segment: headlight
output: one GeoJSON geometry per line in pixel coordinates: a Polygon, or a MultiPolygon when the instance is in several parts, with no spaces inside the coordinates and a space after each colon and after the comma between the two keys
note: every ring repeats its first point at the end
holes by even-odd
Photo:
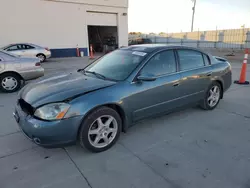
{"type": "Polygon", "coordinates": [[[61,120],[65,115],[66,114],[70,107],[70,105],[66,103],[54,103],[46,105],[45,105],[39,108],[35,111],[34,116],[35,116],[41,119],[46,120],[61,120]]]}

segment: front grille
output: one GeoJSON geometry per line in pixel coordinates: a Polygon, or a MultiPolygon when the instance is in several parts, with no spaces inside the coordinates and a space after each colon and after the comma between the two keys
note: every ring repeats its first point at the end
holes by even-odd
{"type": "Polygon", "coordinates": [[[23,99],[19,99],[18,101],[21,108],[24,112],[30,115],[33,115],[34,113],[34,108],[28,103],[24,100],[23,99]]]}

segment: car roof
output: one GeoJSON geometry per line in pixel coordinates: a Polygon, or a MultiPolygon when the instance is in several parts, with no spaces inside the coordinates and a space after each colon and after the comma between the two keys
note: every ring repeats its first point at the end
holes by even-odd
{"type": "Polygon", "coordinates": [[[24,45],[22,44],[26,45],[30,45],[36,47],[40,47],[41,49],[41,46],[31,43],[14,43],[10,44],[6,46],[2,47],[5,48],[15,45],[24,45]]]}
{"type": "Polygon", "coordinates": [[[183,45],[167,44],[143,44],[139,45],[133,45],[126,47],[122,48],[122,49],[134,51],[139,51],[149,53],[160,50],[169,49],[176,49],[181,48],[197,50],[202,52],[202,51],[196,48],[183,45]]]}

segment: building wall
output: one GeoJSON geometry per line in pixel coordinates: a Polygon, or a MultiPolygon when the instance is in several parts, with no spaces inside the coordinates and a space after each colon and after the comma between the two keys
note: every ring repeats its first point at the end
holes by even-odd
{"type": "Polygon", "coordinates": [[[0,46],[3,46],[11,43],[24,42],[28,42],[51,48],[54,53],[54,56],[71,56],[75,54],[77,45],[87,55],[88,44],[87,23],[87,11],[90,11],[106,13],[116,13],[118,25],[119,46],[127,45],[128,41],[128,18],[122,14],[127,12],[127,0],[69,0],[65,3],[59,1],[67,1],[65,0],[18,0],[0,0],[0,21],[1,25],[0,46]],[[112,2],[114,6],[110,7],[109,6],[112,2]]]}

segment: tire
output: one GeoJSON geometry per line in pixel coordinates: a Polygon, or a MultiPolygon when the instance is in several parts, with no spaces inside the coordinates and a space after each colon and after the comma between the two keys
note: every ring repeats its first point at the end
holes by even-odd
{"type": "Polygon", "coordinates": [[[0,75],[0,90],[6,93],[10,93],[18,91],[21,87],[21,79],[19,75],[12,73],[7,73],[0,75]],[[7,83],[9,82],[10,85],[8,86],[7,83]],[[13,85],[10,84],[15,84],[13,85]]]}
{"type": "Polygon", "coordinates": [[[46,56],[43,54],[38,54],[36,57],[40,59],[40,62],[44,62],[46,60],[46,56]]]}
{"type": "Polygon", "coordinates": [[[222,94],[223,91],[222,90],[221,85],[217,82],[213,82],[209,87],[201,104],[200,103],[201,108],[203,108],[205,110],[212,110],[216,108],[220,101],[222,94]],[[212,93],[210,92],[215,91],[214,88],[215,90],[216,88],[216,92],[212,94],[212,93]],[[211,102],[212,101],[214,102],[211,102]]]}
{"type": "Polygon", "coordinates": [[[81,146],[92,152],[96,153],[105,151],[112,147],[117,141],[119,139],[122,128],[122,121],[120,116],[116,111],[111,108],[107,107],[101,107],[96,109],[87,116],[84,120],[81,126],[79,133],[79,141],[81,146]],[[99,140],[98,142],[96,141],[99,140]]]}

